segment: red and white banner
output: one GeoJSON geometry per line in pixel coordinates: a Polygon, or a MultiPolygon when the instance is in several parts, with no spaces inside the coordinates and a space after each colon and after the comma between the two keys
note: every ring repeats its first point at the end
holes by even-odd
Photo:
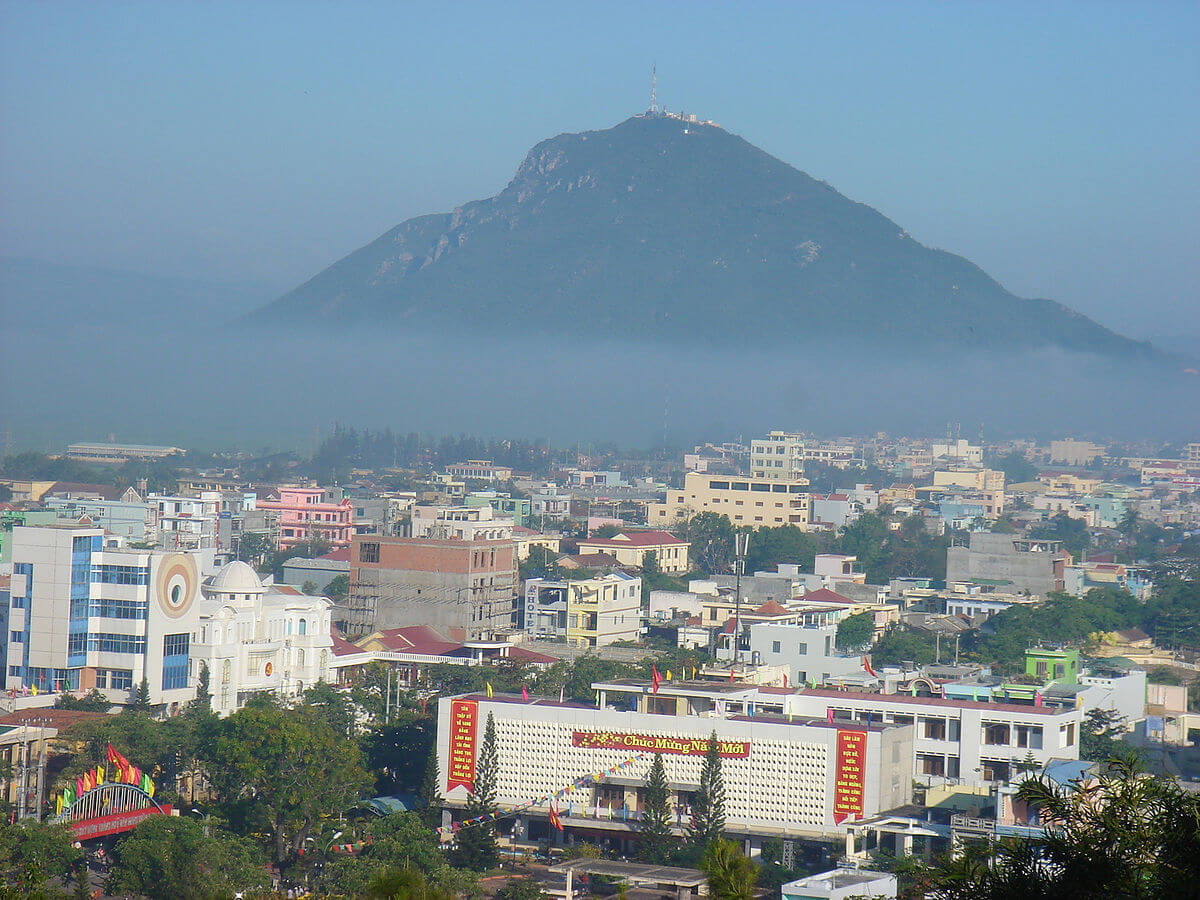
{"type": "MultiPolygon", "coordinates": [[[[654,753],[701,756],[708,751],[709,738],[670,737],[614,732],[589,732],[575,731],[573,735],[573,747],[630,750],[654,753]]],[[[719,755],[724,758],[744,759],[750,756],[750,741],[718,740],[719,755]]]]}
{"type": "Polygon", "coordinates": [[[76,840],[86,840],[130,830],[146,818],[162,814],[170,815],[172,808],[170,804],[162,804],[162,812],[155,806],[113,814],[101,817],[70,822],[69,826],[76,840]]]}
{"type": "Polygon", "coordinates": [[[477,701],[467,700],[453,700],[450,706],[449,756],[447,778],[447,791],[459,786],[464,786],[473,791],[476,771],[476,750],[478,711],[477,701]]]}
{"type": "Polygon", "coordinates": [[[837,736],[837,755],[834,794],[833,819],[835,823],[839,824],[848,818],[856,819],[862,816],[864,805],[865,764],[867,733],[858,731],[839,730],[837,736]]]}

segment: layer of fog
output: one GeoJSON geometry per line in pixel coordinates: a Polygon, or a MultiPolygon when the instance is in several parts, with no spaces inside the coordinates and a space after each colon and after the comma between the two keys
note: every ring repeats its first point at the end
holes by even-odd
{"type": "Polygon", "coordinates": [[[459,334],[280,337],[239,333],[234,327],[153,329],[136,320],[78,329],[20,328],[5,331],[5,351],[0,357],[0,430],[9,448],[55,449],[72,440],[108,438],[201,447],[294,448],[306,453],[333,423],[435,434],[546,437],[557,443],[614,442],[627,447],[686,446],[698,440],[749,437],[775,427],[832,434],[903,433],[944,434],[948,422],[961,423],[963,436],[1076,436],[1194,440],[1200,437],[1200,377],[1182,372],[1183,365],[1138,367],[1056,352],[960,354],[939,346],[862,347],[796,339],[788,347],[733,350],[655,346],[630,340],[594,340],[571,336],[518,339],[459,334]]]}

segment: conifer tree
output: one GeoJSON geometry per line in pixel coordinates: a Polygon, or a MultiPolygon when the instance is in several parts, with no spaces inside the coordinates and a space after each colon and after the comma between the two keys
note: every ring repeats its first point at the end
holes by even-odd
{"type": "Polygon", "coordinates": [[[212,697],[210,687],[210,671],[206,662],[201,662],[197,683],[196,696],[190,707],[198,713],[210,713],[212,709],[212,697]]]}
{"type": "Polygon", "coordinates": [[[640,822],[641,841],[638,850],[639,858],[648,863],[663,864],[667,862],[673,841],[671,830],[670,789],[667,780],[662,753],[656,753],[646,779],[645,793],[640,822]]]}
{"type": "Polygon", "coordinates": [[[689,836],[694,847],[702,853],[713,841],[722,838],[725,825],[725,796],[718,739],[715,730],[710,737],[701,772],[699,789],[694,796],[689,836]]]}
{"type": "Polygon", "coordinates": [[[423,821],[431,828],[437,828],[440,824],[443,799],[439,789],[440,775],[436,752],[431,751],[429,755],[419,791],[419,798],[422,804],[420,814],[423,821]]]}
{"type": "Polygon", "coordinates": [[[149,712],[151,708],[149,683],[147,678],[143,677],[137,688],[132,693],[130,697],[129,708],[136,711],[143,712],[149,712]]]}
{"type": "MultiPolygon", "coordinates": [[[[489,713],[477,763],[473,790],[468,796],[464,816],[467,821],[496,812],[496,786],[498,770],[497,738],[493,715],[489,713]]],[[[457,835],[456,865],[482,872],[497,866],[499,859],[494,821],[489,820],[460,828],[457,835]]]]}

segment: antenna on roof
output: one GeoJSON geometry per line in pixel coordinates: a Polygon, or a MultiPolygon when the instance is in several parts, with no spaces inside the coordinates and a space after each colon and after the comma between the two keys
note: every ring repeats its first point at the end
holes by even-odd
{"type": "Polygon", "coordinates": [[[652,115],[656,115],[658,111],[657,100],[657,86],[656,63],[652,65],[652,75],[650,97],[650,103],[648,112],[652,115]]]}

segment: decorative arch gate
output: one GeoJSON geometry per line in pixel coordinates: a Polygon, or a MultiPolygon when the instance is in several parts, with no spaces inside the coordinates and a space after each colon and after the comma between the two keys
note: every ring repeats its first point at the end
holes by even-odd
{"type": "Polygon", "coordinates": [[[130,830],[146,818],[156,815],[171,815],[172,809],[171,804],[159,804],[149,793],[138,786],[122,783],[104,783],[80,795],[52,821],[68,824],[77,840],[86,840],[130,830]]]}

